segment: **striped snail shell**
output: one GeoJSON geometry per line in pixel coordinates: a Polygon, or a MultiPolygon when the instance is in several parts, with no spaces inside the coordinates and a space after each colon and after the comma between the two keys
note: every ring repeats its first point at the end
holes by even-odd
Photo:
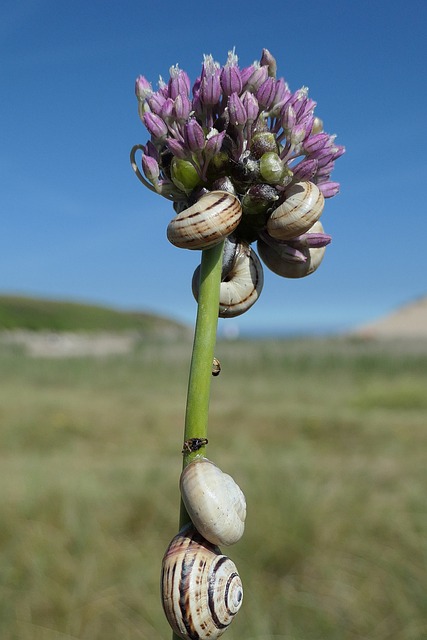
{"type": "Polygon", "coordinates": [[[202,195],[195,204],[178,213],[170,222],[167,228],[167,236],[170,242],[179,248],[194,249],[205,249],[217,244],[231,233],[237,226],[242,216],[242,209],[238,198],[232,194],[224,191],[212,191],[202,195]]]}
{"type": "Polygon", "coordinates": [[[296,237],[308,231],[312,226],[320,217],[322,213],[324,205],[324,196],[315,183],[306,181],[293,184],[290,188],[286,190],[286,199],[272,213],[267,222],[267,232],[271,237],[283,240],[288,240],[296,237]]]}
{"type": "MultiPolygon", "coordinates": [[[[311,274],[317,269],[323,259],[326,247],[314,248],[305,247],[301,249],[301,253],[305,256],[306,262],[290,260],[286,252],[286,243],[270,239],[268,243],[260,238],[257,243],[257,248],[260,256],[265,265],[272,271],[280,276],[290,278],[300,278],[311,274]]],[[[309,230],[309,232],[316,233],[323,233],[323,226],[319,220],[309,230]]]]}
{"type": "MultiPolygon", "coordinates": [[[[244,313],[256,302],[260,295],[263,287],[264,279],[262,266],[257,255],[250,245],[244,242],[238,242],[236,249],[229,271],[223,272],[220,288],[219,311],[219,316],[223,318],[228,318],[235,317],[244,313]]],[[[200,277],[200,265],[193,274],[192,287],[194,298],[198,300],[199,285],[200,277]]]]}
{"type": "Polygon", "coordinates": [[[237,542],[243,534],[246,515],[246,502],[244,494],[231,476],[225,473],[211,461],[203,457],[197,457],[183,469],[180,480],[180,487],[182,499],[188,513],[194,525],[201,535],[210,542],[217,545],[231,545],[237,542]]]}
{"type": "Polygon", "coordinates": [[[194,640],[215,640],[225,632],[242,604],[243,592],[241,580],[234,563],[221,553],[219,549],[204,539],[191,524],[183,528],[172,540],[163,558],[161,578],[161,594],[164,611],[170,625],[175,633],[183,639],[194,640]]]}

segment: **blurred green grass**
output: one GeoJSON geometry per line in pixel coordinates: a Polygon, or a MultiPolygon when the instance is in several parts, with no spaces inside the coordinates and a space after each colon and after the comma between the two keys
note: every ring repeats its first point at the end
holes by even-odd
{"type": "MultiPolygon", "coordinates": [[[[315,339],[219,342],[216,353],[222,364],[222,374],[213,380],[207,455],[238,480],[248,499],[248,518],[244,539],[226,551],[239,567],[245,590],[243,608],[227,632],[227,640],[421,640],[427,638],[427,399],[427,345],[315,339]]],[[[129,355],[100,358],[43,359],[29,357],[15,345],[0,345],[0,434],[1,468],[0,515],[0,639],[5,640],[157,640],[171,637],[159,600],[159,573],[162,554],[177,528],[183,422],[191,343],[183,341],[142,343],[129,355]]]]}

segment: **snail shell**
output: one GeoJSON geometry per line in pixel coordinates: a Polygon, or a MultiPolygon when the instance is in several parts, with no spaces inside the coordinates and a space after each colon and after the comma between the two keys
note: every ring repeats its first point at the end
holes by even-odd
{"type": "Polygon", "coordinates": [[[163,558],[161,578],[161,594],[164,611],[170,625],[175,633],[182,638],[190,640],[214,640],[224,633],[234,618],[242,603],[243,593],[242,584],[235,565],[230,559],[220,553],[219,549],[204,539],[192,525],[187,525],[172,540],[163,558]]]}
{"type": "Polygon", "coordinates": [[[196,529],[210,542],[217,545],[231,545],[237,542],[243,534],[246,515],[246,502],[244,494],[231,476],[225,473],[207,458],[200,457],[195,459],[181,471],[180,486],[182,499],[188,513],[196,529]]]}
{"type": "MultiPolygon", "coordinates": [[[[300,278],[311,274],[317,269],[323,259],[326,247],[316,248],[310,248],[306,247],[300,250],[306,258],[305,262],[290,261],[284,250],[285,243],[272,240],[267,243],[260,239],[257,241],[257,248],[260,256],[265,265],[272,271],[280,276],[290,278],[300,278]]],[[[323,233],[323,226],[319,220],[308,230],[314,233],[323,233]]]]}
{"type": "MultiPolygon", "coordinates": [[[[256,253],[247,243],[241,242],[237,247],[232,265],[227,273],[222,276],[222,281],[220,285],[219,312],[219,316],[223,318],[235,317],[244,313],[256,302],[260,295],[262,290],[264,281],[262,265],[256,253]]],[[[192,285],[193,295],[197,301],[198,297],[200,276],[200,266],[196,268],[193,276],[192,285]]]]}
{"type": "Polygon", "coordinates": [[[170,222],[167,228],[167,236],[170,242],[179,248],[194,249],[205,249],[217,244],[231,233],[237,226],[242,216],[242,209],[238,198],[232,194],[224,191],[214,191],[203,194],[196,203],[177,214],[170,222]]]}
{"type": "Polygon", "coordinates": [[[308,231],[312,226],[320,217],[322,213],[324,205],[324,197],[322,193],[314,183],[306,181],[296,183],[286,190],[286,200],[276,208],[272,213],[267,222],[267,232],[271,237],[283,240],[288,240],[296,237],[308,231]]]}

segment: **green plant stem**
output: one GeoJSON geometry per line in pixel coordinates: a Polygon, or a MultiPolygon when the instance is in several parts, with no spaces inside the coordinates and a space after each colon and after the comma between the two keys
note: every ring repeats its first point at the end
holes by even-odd
{"type": "MultiPolygon", "coordinates": [[[[198,304],[188,387],[184,435],[184,441],[194,438],[207,438],[208,415],[212,374],[212,366],[216,341],[219,303],[219,292],[221,277],[223,248],[224,242],[202,251],[198,304]]],[[[183,461],[183,469],[196,455],[205,455],[205,446],[194,452],[184,452],[183,461]]],[[[190,520],[181,500],[180,517],[180,528],[190,520]]]]}
{"type": "MultiPolygon", "coordinates": [[[[201,262],[199,295],[188,386],[184,435],[184,442],[192,438],[207,438],[208,415],[212,374],[212,366],[216,341],[219,301],[219,292],[222,266],[223,242],[211,248],[203,250],[201,262]]],[[[203,446],[195,452],[184,451],[183,460],[183,468],[187,465],[198,455],[204,455],[207,447],[203,446]]],[[[181,499],[179,526],[180,530],[190,519],[181,499]]],[[[174,632],[171,640],[182,640],[174,632]]]]}

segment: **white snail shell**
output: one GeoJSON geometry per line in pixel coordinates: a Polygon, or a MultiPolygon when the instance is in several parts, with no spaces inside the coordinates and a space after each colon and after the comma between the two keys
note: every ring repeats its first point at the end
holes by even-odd
{"type": "Polygon", "coordinates": [[[179,248],[194,249],[205,249],[217,244],[231,233],[238,225],[242,216],[242,207],[237,197],[230,193],[223,191],[213,191],[202,195],[196,203],[177,214],[170,222],[167,228],[167,236],[170,242],[179,248]]]}
{"type": "MultiPolygon", "coordinates": [[[[272,271],[280,276],[290,278],[300,278],[311,274],[317,269],[323,259],[326,247],[316,248],[310,248],[306,247],[300,250],[306,256],[306,262],[300,262],[290,261],[284,250],[284,244],[274,240],[267,243],[260,239],[257,241],[257,248],[260,256],[266,266],[272,271]]],[[[309,230],[309,232],[318,233],[324,233],[324,228],[319,220],[309,230]]]]}
{"type": "Polygon", "coordinates": [[[218,545],[231,545],[237,542],[243,534],[246,515],[246,502],[244,494],[231,476],[225,473],[207,458],[201,457],[195,459],[181,471],[180,486],[182,499],[188,513],[194,525],[201,535],[212,543],[218,545]]]}
{"type": "MultiPolygon", "coordinates": [[[[260,295],[262,290],[264,281],[263,270],[261,263],[256,253],[247,243],[241,242],[238,245],[232,265],[229,271],[223,277],[220,285],[219,316],[223,318],[235,317],[244,313],[256,302],[260,295]]],[[[198,299],[200,272],[200,267],[197,267],[193,275],[192,286],[193,294],[196,300],[198,299]]]]}
{"type": "Polygon", "coordinates": [[[204,539],[193,526],[189,525],[183,528],[172,540],[163,558],[161,580],[161,594],[164,611],[170,625],[175,633],[182,638],[190,640],[214,640],[224,633],[242,604],[243,593],[242,584],[235,565],[230,559],[220,553],[219,549],[204,539]]]}
{"type": "Polygon", "coordinates": [[[296,183],[286,190],[286,200],[276,208],[272,213],[267,222],[267,232],[271,237],[283,240],[288,240],[296,237],[308,231],[312,226],[320,217],[322,213],[324,205],[324,197],[317,185],[308,181],[296,183]]]}

